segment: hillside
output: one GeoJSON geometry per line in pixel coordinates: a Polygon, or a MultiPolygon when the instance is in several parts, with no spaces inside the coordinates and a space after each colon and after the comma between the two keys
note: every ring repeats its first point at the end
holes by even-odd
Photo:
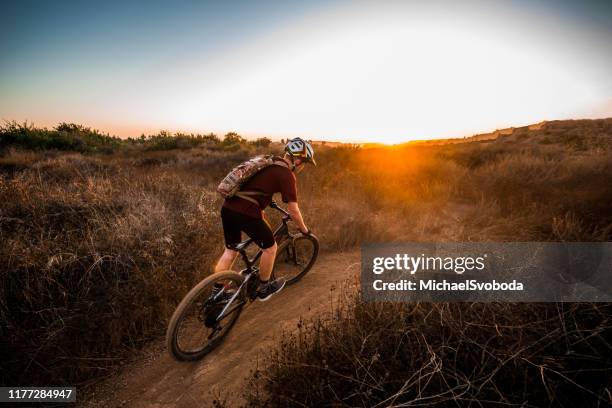
{"type": "MultiPolygon", "coordinates": [[[[103,377],[113,377],[122,363],[160,337],[177,302],[193,284],[210,273],[211,266],[222,249],[218,211],[221,201],[213,191],[220,178],[234,165],[252,155],[281,149],[278,144],[250,143],[233,134],[222,139],[165,136],[129,142],[105,150],[97,147],[112,140],[82,137],[83,129],[40,130],[8,127],[0,132],[0,299],[0,376],[2,384],[77,384],[85,391],[103,377]]],[[[307,224],[320,238],[323,257],[357,249],[362,242],[441,241],[612,241],[612,120],[606,120],[549,122],[536,129],[516,129],[489,142],[475,141],[445,145],[415,144],[391,147],[317,146],[317,167],[308,169],[298,176],[300,200],[307,224]]],[[[351,300],[337,320],[343,325],[324,324],[319,338],[309,331],[298,341],[305,353],[296,355],[291,364],[281,367],[270,361],[261,366],[267,380],[259,396],[244,397],[255,404],[284,406],[288,399],[268,401],[270,393],[288,398],[280,386],[290,378],[300,378],[304,387],[288,390],[313,404],[335,398],[324,384],[332,384],[339,400],[350,405],[374,405],[401,390],[401,384],[390,382],[379,391],[344,382],[316,371],[304,377],[293,371],[306,364],[329,368],[349,378],[365,378],[360,366],[375,358],[391,358],[390,350],[370,346],[345,351],[358,353],[354,360],[330,359],[338,338],[351,347],[364,342],[362,327],[372,327],[371,338],[395,338],[367,318],[371,315],[395,313],[399,316],[444,316],[445,330],[457,334],[466,315],[470,324],[493,314],[501,326],[518,325],[498,338],[493,327],[482,328],[482,338],[495,338],[499,343],[491,352],[490,364],[508,357],[506,351],[522,345],[508,341],[522,335],[529,339],[544,338],[552,327],[542,320],[530,320],[532,316],[546,314],[556,330],[564,324],[589,324],[571,332],[558,331],[550,349],[529,355],[520,354],[499,374],[528,381],[532,400],[547,404],[548,387],[556,387],[570,399],[606,398],[606,386],[587,375],[574,375],[572,369],[610,371],[610,314],[607,305],[588,305],[559,309],[554,305],[540,310],[531,305],[486,307],[471,315],[461,306],[422,306],[399,310],[361,306],[353,293],[345,293],[351,300]],[[563,348],[563,344],[573,344],[580,335],[585,349],[563,348]],[[522,358],[544,369],[532,370],[522,358]],[[319,350],[313,344],[330,345],[319,350]]],[[[440,353],[445,346],[457,348],[459,343],[437,344],[440,332],[421,325],[418,319],[393,320],[395,333],[422,333],[427,343],[442,348],[433,351],[439,360],[406,360],[387,378],[398,378],[431,368],[428,361],[447,362],[456,355],[440,353]]],[[[465,395],[475,401],[496,398],[495,387],[503,381],[492,371],[484,371],[492,380],[465,395]]],[[[436,377],[437,381],[473,380],[461,365],[455,365],[448,376],[436,377]]],[[[518,381],[516,394],[505,393],[511,402],[522,401],[527,395],[518,381]]],[[[287,361],[289,332],[278,351],[283,361],[287,361]]]]}
{"type": "Polygon", "coordinates": [[[518,127],[513,127],[501,129],[486,133],[478,134],[461,138],[437,139],[409,142],[414,143],[436,145],[497,140],[497,139],[514,140],[526,137],[541,138],[543,139],[548,138],[562,139],[574,136],[585,137],[607,137],[610,133],[610,128],[612,125],[612,118],[591,120],[590,119],[576,120],[566,120],[544,121],[534,124],[518,127]]]}

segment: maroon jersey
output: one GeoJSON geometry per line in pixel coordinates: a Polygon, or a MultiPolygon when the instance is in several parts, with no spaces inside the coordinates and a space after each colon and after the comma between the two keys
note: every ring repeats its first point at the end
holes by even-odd
{"type": "Polygon", "coordinates": [[[280,193],[282,198],[283,202],[297,202],[297,194],[296,179],[294,173],[284,166],[272,165],[263,169],[250,178],[240,189],[242,191],[258,191],[268,194],[251,196],[258,201],[259,206],[247,200],[237,197],[226,198],[222,206],[239,213],[255,218],[262,218],[262,212],[271,202],[273,193],[280,193]]]}

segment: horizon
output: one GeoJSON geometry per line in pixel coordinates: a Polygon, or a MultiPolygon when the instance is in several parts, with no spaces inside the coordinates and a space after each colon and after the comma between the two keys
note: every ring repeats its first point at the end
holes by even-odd
{"type": "MultiPolygon", "coordinates": [[[[371,140],[356,141],[348,140],[307,139],[314,143],[330,143],[366,145],[378,145],[393,146],[416,142],[429,142],[466,139],[479,136],[491,134],[509,129],[514,129],[525,128],[546,123],[586,120],[592,121],[599,120],[612,120],[612,116],[608,117],[594,118],[575,118],[544,120],[537,122],[506,127],[500,127],[493,129],[489,129],[481,132],[451,137],[441,137],[435,136],[425,139],[409,139],[397,141],[392,143],[383,141],[371,140]]],[[[255,140],[259,138],[267,138],[274,142],[279,142],[290,139],[292,136],[278,137],[271,137],[267,135],[245,135],[231,130],[218,133],[210,131],[199,131],[193,132],[189,131],[162,129],[152,132],[135,135],[120,136],[99,128],[80,123],[76,123],[68,121],[59,122],[52,126],[39,126],[35,123],[31,122],[20,123],[12,120],[17,124],[50,130],[54,129],[61,124],[71,124],[84,127],[101,134],[124,139],[156,136],[163,132],[168,132],[172,138],[178,135],[195,136],[203,136],[212,134],[222,139],[227,133],[235,133],[249,141],[255,140]]],[[[9,120],[5,123],[12,123],[9,120]]]]}
{"type": "Polygon", "coordinates": [[[20,3],[7,5],[8,23],[0,27],[0,50],[5,57],[0,62],[0,119],[33,122],[36,126],[53,127],[65,119],[124,138],[167,131],[174,132],[223,134],[234,131],[247,138],[268,137],[274,140],[297,137],[330,142],[394,144],[413,141],[467,137],[506,128],[555,120],[611,118],[612,114],[612,79],[608,74],[612,61],[608,48],[612,38],[612,4],[600,1],[577,2],[471,1],[459,5],[443,0],[425,3],[311,2],[277,2],[220,4],[184,2],[169,8],[160,3],[110,2],[106,4],[38,3],[32,8],[20,3]]]}

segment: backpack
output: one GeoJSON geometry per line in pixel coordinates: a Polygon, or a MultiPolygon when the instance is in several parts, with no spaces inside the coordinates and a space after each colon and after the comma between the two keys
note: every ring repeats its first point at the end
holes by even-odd
{"type": "Polygon", "coordinates": [[[261,170],[272,165],[277,165],[289,168],[287,164],[282,160],[274,160],[273,155],[262,155],[253,158],[240,164],[232,169],[220,183],[217,188],[217,192],[224,198],[239,197],[254,203],[259,206],[259,202],[251,196],[258,195],[266,195],[266,193],[255,191],[240,191],[241,186],[261,170]]]}

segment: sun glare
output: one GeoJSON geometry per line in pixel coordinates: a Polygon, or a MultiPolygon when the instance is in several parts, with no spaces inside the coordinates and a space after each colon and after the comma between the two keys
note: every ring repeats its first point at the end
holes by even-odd
{"type": "Polygon", "coordinates": [[[319,36],[301,27],[287,29],[261,40],[248,49],[221,58],[227,62],[215,70],[191,79],[197,85],[181,98],[181,103],[161,107],[159,115],[177,127],[196,129],[233,129],[248,134],[265,134],[280,137],[287,135],[311,136],[331,140],[370,141],[393,143],[407,140],[464,135],[505,125],[533,123],[548,118],[571,116],[577,108],[598,103],[592,87],[567,65],[563,65],[525,44],[513,43],[490,27],[463,27],[451,24],[409,23],[398,19],[390,23],[387,19],[380,23],[358,20],[339,29],[321,29],[319,36]]]}
{"type": "Polygon", "coordinates": [[[517,6],[471,2],[459,7],[449,3],[432,2],[432,6],[419,3],[391,3],[378,7],[368,4],[355,4],[321,10],[314,14],[296,16],[255,35],[227,45],[219,44],[214,53],[195,44],[166,52],[168,56],[122,77],[112,78],[106,82],[89,77],[70,81],[74,88],[67,93],[59,81],[50,81],[48,95],[25,101],[14,95],[5,113],[10,118],[34,119],[52,126],[63,120],[77,121],[125,136],[161,130],[222,133],[234,130],[247,137],[267,136],[276,139],[296,136],[333,141],[398,143],[410,140],[466,136],[499,128],[523,125],[548,120],[612,115],[609,79],[599,72],[608,60],[592,45],[597,42],[566,22],[539,20],[517,6]],[[13,113],[26,108],[28,116],[13,113]]]}

